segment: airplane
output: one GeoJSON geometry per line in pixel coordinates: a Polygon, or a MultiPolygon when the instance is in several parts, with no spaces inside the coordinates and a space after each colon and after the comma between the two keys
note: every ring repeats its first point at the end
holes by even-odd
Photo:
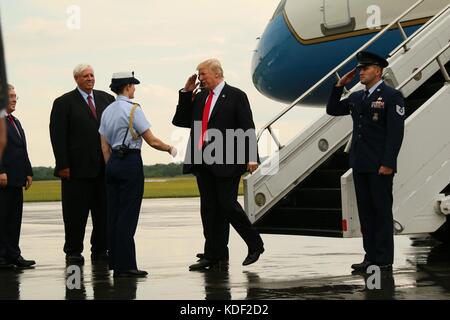
{"type": "MultiPolygon", "coordinates": [[[[280,102],[291,103],[356,50],[368,41],[379,31],[416,2],[416,0],[309,0],[305,1],[293,0],[282,0],[260,38],[252,60],[252,79],[257,90],[267,97],[280,102]]],[[[419,28],[449,2],[449,0],[428,0],[420,4],[401,24],[408,36],[419,28]]],[[[396,27],[387,32],[384,36],[367,49],[385,57],[401,42],[400,28],[396,27]]],[[[331,79],[303,102],[312,106],[325,106],[332,84],[331,79]]],[[[341,75],[350,70],[353,66],[349,65],[341,71],[341,75]]]]}

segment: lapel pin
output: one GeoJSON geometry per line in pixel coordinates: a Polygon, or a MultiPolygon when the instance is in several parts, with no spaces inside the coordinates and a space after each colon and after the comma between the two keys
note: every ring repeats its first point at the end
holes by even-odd
{"type": "Polygon", "coordinates": [[[225,93],[223,96],[222,94],[222,98],[226,98],[226,97],[225,93]]]}

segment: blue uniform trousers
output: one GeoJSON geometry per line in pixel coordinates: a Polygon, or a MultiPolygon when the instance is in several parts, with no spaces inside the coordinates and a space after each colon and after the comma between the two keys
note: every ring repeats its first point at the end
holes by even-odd
{"type": "Polygon", "coordinates": [[[137,270],[134,236],[136,231],[144,189],[144,180],[143,165],[141,155],[137,153],[129,154],[123,159],[119,158],[114,151],[106,167],[106,173],[108,220],[108,238],[110,261],[110,269],[117,271],[137,270]]]}
{"type": "Polygon", "coordinates": [[[359,216],[363,238],[363,244],[366,255],[364,260],[380,265],[386,265],[393,264],[394,250],[394,236],[393,215],[392,210],[393,200],[392,191],[394,175],[384,176],[373,173],[362,173],[354,172],[353,175],[358,207],[359,216]]]}

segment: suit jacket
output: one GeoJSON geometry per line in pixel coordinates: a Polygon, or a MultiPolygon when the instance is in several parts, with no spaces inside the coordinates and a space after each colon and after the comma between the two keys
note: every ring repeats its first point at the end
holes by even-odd
{"type": "Polygon", "coordinates": [[[27,146],[25,133],[18,119],[13,117],[15,123],[20,134],[20,136],[15,128],[8,119],[6,119],[7,129],[7,143],[0,166],[0,173],[6,173],[8,177],[8,186],[17,187],[21,187],[25,186],[27,176],[33,176],[33,173],[27,150],[27,146]]]}
{"type": "Polygon", "coordinates": [[[335,116],[341,116],[351,114],[353,121],[353,134],[350,155],[350,166],[356,172],[377,173],[381,165],[397,171],[397,159],[402,143],[404,132],[404,122],[405,110],[404,99],[400,91],[388,86],[383,82],[379,86],[368,98],[364,99],[364,90],[352,93],[349,97],[341,101],[341,96],[343,91],[343,87],[334,87],[327,105],[327,114],[335,116]]]}
{"type": "Polygon", "coordinates": [[[191,129],[185,160],[183,168],[183,173],[195,173],[201,170],[203,166],[209,169],[215,176],[222,177],[226,177],[239,176],[246,172],[247,162],[258,162],[257,146],[255,128],[249,102],[245,93],[239,89],[225,84],[225,85],[217,100],[208,122],[208,130],[213,129],[223,137],[223,143],[212,133],[208,135],[212,144],[207,147],[217,151],[209,153],[218,160],[213,163],[204,160],[202,156],[202,151],[198,149],[198,142],[201,130],[201,123],[204,109],[208,95],[208,90],[204,90],[196,95],[192,102],[192,92],[179,91],[179,100],[176,112],[173,118],[172,122],[175,126],[189,128],[191,129]],[[244,147],[239,147],[236,138],[227,135],[227,129],[237,130],[241,129],[248,134],[244,147]],[[197,132],[194,131],[195,123],[197,123],[197,132]],[[232,148],[227,150],[227,145],[232,148]]]}
{"type": "Polygon", "coordinates": [[[98,131],[102,114],[108,105],[116,100],[113,96],[103,91],[93,90],[93,94],[97,115],[97,119],[94,118],[87,103],[79,91],[76,89],[56,99],[53,104],[50,119],[50,134],[53,151],[56,162],[54,175],[58,177],[58,173],[61,169],[70,168],[71,178],[80,179],[97,177],[104,171],[104,163],[101,148],[100,136],[98,131]]]}

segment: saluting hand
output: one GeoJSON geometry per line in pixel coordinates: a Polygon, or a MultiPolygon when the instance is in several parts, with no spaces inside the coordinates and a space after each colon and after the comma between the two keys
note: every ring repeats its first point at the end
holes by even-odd
{"type": "Polygon", "coordinates": [[[356,74],[356,68],[355,68],[349,72],[342,77],[338,82],[336,86],[339,87],[345,86],[346,85],[350,83],[354,78],[356,74]]]}
{"type": "Polygon", "coordinates": [[[197,74],[193,74],[195,75],[190,76],[187,81],[184,88],[184,91],[188,92],[192,92],[198,87],[199,83],[197,83],[197,74]]]}

